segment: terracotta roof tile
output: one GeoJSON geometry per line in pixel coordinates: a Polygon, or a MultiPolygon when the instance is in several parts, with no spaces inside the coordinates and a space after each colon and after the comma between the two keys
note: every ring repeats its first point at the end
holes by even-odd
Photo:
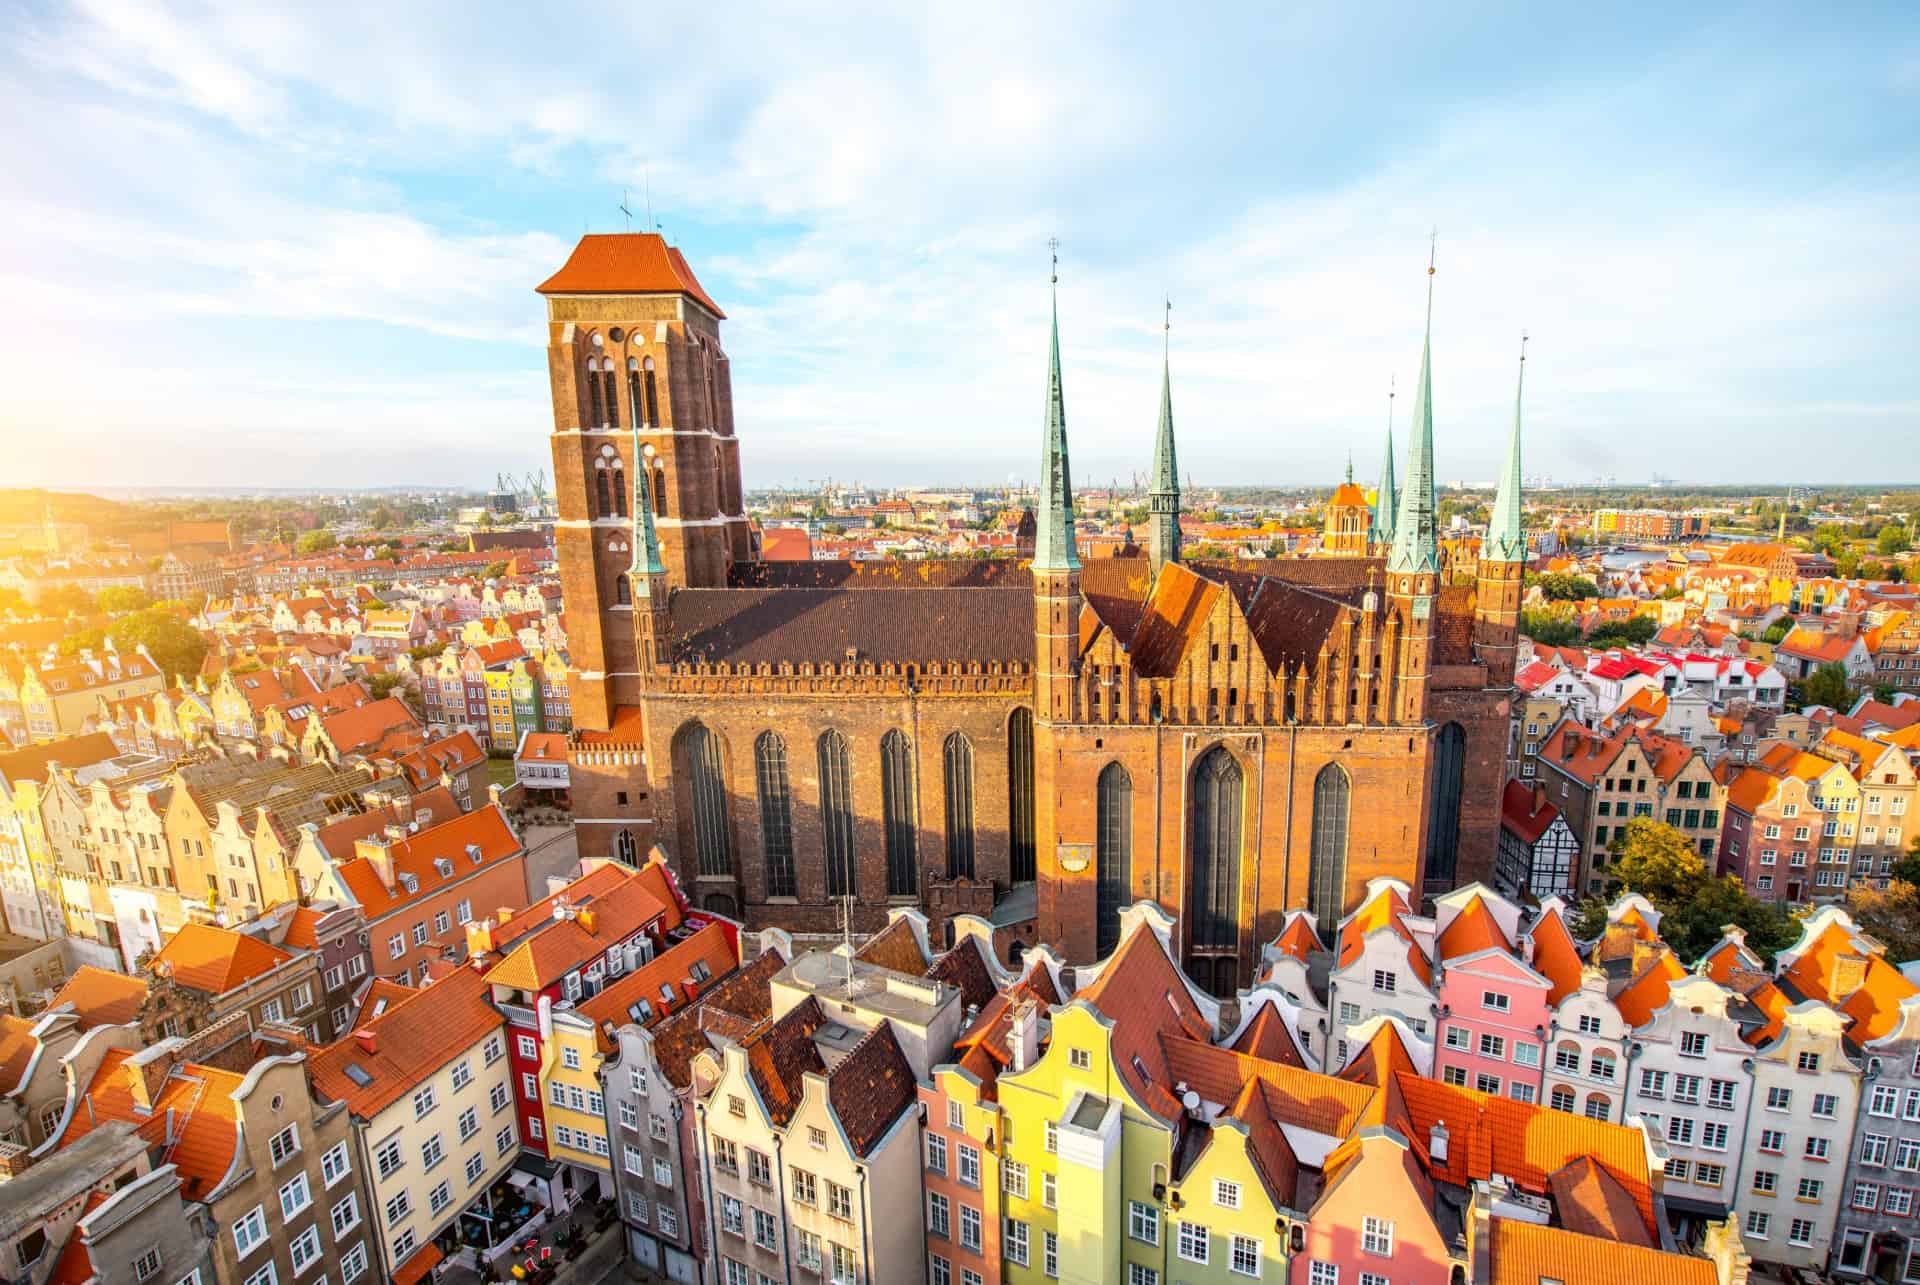
{"type": "Polygon", "coordinates": [[[531,992],[543,989],[664,915],[665,907],[635,876],[588,903],[579,904],[577,913],[531,933],[486,972],[490,982],[531,992]]]}
{"type": "Polygon", "coordinates": [[[1310,956],[1325,949],[1310,920],[1305,914],[1293,913],[1288,916],[1285,926],[1273,943],[1276,950],[1306,963],[1310,956]]]}
{"type": "Polygon", "coordinates": [[[1512,946],[1482,897],[1476,894],[1449,923],[1447,929],[1439,936],[1436,946],[1439,959],[1446,960],[1490,949],[1498,949],[1511,953],[1512,946]]]}
{"type": "Polygon", "coordinates": [[[1670,950],[1661,947],[1656,958],[1631,982],[1614,996],[1615,1007],[1630,1027],[1639,1028],[1666,1004],[1671,985],[1688,974],[1670,950]]]}
{"type": "Polygon", "coordinates": [[[328,739],[340,754],[349,754],[376,746],[391,733],[397,730],[414,730],[419,728],[418,721],[406,704],[395,696],[321,716],[322,727],[328,739]]]}
{"type": "MultiPolygon", "coordinates": [[[[87,1242],[80,1228],[76,1225],[48,1281],[48,1285],[85,1285],[96,1277],[87,1242]]],[[[110,1199],[110,1193],[96,1190],[88,1194],[77,1221],[82,1221],[110,1199]]]]}
{"type": "Polygon", "coordinates": [[[1523,842],[1530,845],[1537,842],[1560,814],[1558,807],[1548,800],[1544,787],[1516,778],[1508,782],[1503,790],[1501,820],[1503,827],[1523,842]]]}
{"type": "Polygon", "coordinates": [[[809,995],[786,1013],[759,1024],[741,1043],[747,1054],[749,1074],[776,1125],[784,1128],[801,1102],[804,1074],[823,1072],[826,1068],[813,1038],[816,1031],[829,1022],[814,996],[809,995]]]}
{"type": "Polygon", "coordinates": [[[1543,1281],[1557,1281],[1564,1285],[1618,1285],[1622,1282],[1656,1281],[1663,1285],[1716,1285],[1718,1279],[1712,1261],[1511,1219],[1497,1218],[1492,1221],[1490,1285],[1539,1285],[1543,1281]]]}
{"type": "Polygon", "coordinates": [[[0,1013],[0,1094],[13,1092],[32,1061],[40,1042],[31,1034],[35,1023],[31,1019],[0,1013]]]}
{"type": "Polygon", "coordinates": [[[524,851],[497,805],[489,805],[388,843],[393,882],[389,888],[371,858],[355,856],[338,862],[337,873],[371,922],[434,894],[478,870],[519,858],[524,851]],[[469,849],[477,847],[481,858],[476,864],[469,849]],[[407,879],[412,880],[415,890],[408,890],[407,879]]]}
{"type": "Polygon", "coordinates": [[[722,922],[709,923],[637,969],[607,984],[600,992],[576,1005],[576,1010],[595,1024],[597,1029],[609,1023],[617,1027],[636,1020],[630,1010],[645,999],[649,1015],[642,1024],[650,1024],[677,1010],[720,983],[739,963],[734,935],[722,922]],[[704,966],[706,977],[697,980],[693,977],[696,963],[704,966]]]}
{"type": "Polygon", "coordinates": [[[1543,915],[1532,927],[1529,934],[1533,945],[1532,966],[1549,980],[1548,1004],[1555,1007],[1568,994],[1580,986],[1582,967],[1577,945],[1565,923],[1563,915],[1556,910],[1543,915]]]}
{"type": "Polygon", "coordinates": [[[176,983],[213,995],[222,995],[295,958],[288,952],[249,935],[207,924],[188,922],[162,947],[154,962],[171,969],[176,983]]]}
{"type": "Polygon", "coordinates": [[[541,294],[685,294],[717,318],[726,316],[700,285],[679,250],[669,245],[660,233],[589,234],[582,237],[563,266],[535,289],[541,294]]]}
{"type": "Polygon", "coordinates": [[[1643,1134],[1636,1128],[1593,1120],[1401,1072],[1394,1078],[1406,1106],[1414,1137],[1426,1139],[1435,1125],[1444,1125],[1449,1141],[1445,1162],[1428,1157],[1428,1168],[1434,1177],[1463,1187],[1499,1172],[1535,1192],[1547,1192],[1551,1175],[1578,1157],[1589,1156],[1630,1194],[1645,1231],[1656,1232],[1652,1184],[1643,1134]]]}
{"type": "Polygon", "coordinates": [[[739,1041],[750,1028],[765,1020],[771,1013],[771,980],[786,964],[776,952],[763,953],[703,994],[695,1005],[684,1008],[658,1023],[652,1030],[655,1060],[670,1083],[682,1088],[691,1082],[692,1059],[710,1047],[709,1032],[739,1041]]]}
{"type": "Polygon", "coordinates": [[[401,984],[385,978],[375,978],[362,1000],[354,1022],[355,1029],[363,1028],[395,1006],[418,993],[418,988],[401,984]]]}
{"type": "Polygon", "coordinates": [[[1578,1156],[1549,1176],[1549,1187],[1560,1222],[1568,1230],[1591,1236],[1603,1237],[1624,1244],[1653,1247],[1655,1243],[1630,1192],[1608,1171],[1588,1156],[1578,1156]]]}
{"type": "Polygon", "coordinates": [[[157,1163],[174,1163],[183,1182],[183,1195],[190,1201],[202,1200],[225,1178],[233,1161],[238,1138],[237,1109],[233,1096],[244,1080],[239,1074],[191,1063],[176,1065],[162,1086],[151,1113],[137,1110],[128,1078],[138,1072],[123,1065],[131,1055],[127,1050],[108,1049],[87,1089],[90,1110],[75,1112],[59,1139],[59,1148],[70,1146],[100,1124],[113,1120],[127,1121],[150,1146],[161,1148],[157,1163]],[[166,1145],[170,1129],[174,1141],[166,1145]]]}
{"type": "Polygon", "coordinates": [[[1173,1082],[1184,1082],[1206,1101],[1228,1105],[1237,1101],[1249,1080],[1259,1080],[1271,1087],[1268,1106],[1281,1122],[1330,1136],[1346,1136],[1374,1096],[1373,1087],[1255,1057],[1175,1035],[1162,1036],[1164,1063],[1173,1082]]]}
{"type": "Polygon", "coordinates": [[[857,960],[895,971],[917,976],[924,973],[929,963],[920,946],[909,919],[903,915],[894,919],[884,928],[871,936],[854,951],[857,960]]]}
{"type": "Polygon", "coordinates": [[[83,1030],[105,1025],[123,1025],[136,1019],[147,992],[145,980],[83,964],[69,979],[53,999],[51,1007],[72,1004],[83,1030]]]}
{"type": "Polygon", "coordinates": [[[0,754],[0,779],[8,783],[31,782],[42,783],[47,779],[49,766],[56,763],[70,769],[91,766],[117,756],[120,752],[109,733],[101,732],[76,736],[0,754]]]}
{"type": "Polygon", "coordinates": [[[404,1095],[462,1051],[481,1041],[490,1031],[504,1026],[504,1019],[491,1002],[491,988],[477,969],[467,966],[403,998],[344,1039],[309,1053],[309,1079],[328,1100],[345,1101],[356,1116],[368,1119],[404,1095]],[[359,1031],[371,1031],[375,1049],[367,1050],[357,1037],[359,1031]]]}
{"type": "Polygon", "coordinates": [[[887,1020],[883,1020],[830,1070],[828,1084],[829,1100],[856,1154],[866,1155],[894,1123],[916,1100],[916,1079],[887,1020]]]}
{"type": "Polygon", "coordinates": [[[1264,1004],[1230,1046],[1235,1052],[1303,1068],[1307,1065],[1292,1032],[1275,1004],[1264,1004]]]}
{"type": "Polygon", "coordinates": [[[968,937],[961,940],[951,949],[941,954],[925,969],[924,977],[955,986],[960,992],[963,1009],[980,1009],[996,995],[995,982],[977,939],[968,937]]]}
{"type": "Polygon", "coordinates": [[[1839,912],[1833,913],[1812,941],[1788,965],[1782,974],[1800,993],[1829,1003],[1852,1020],[1847,1036],[1857,1043],[1867,1043],[1891,1033],[1900,1022],[1900,1002],[1920,990],[1852,929],[1851,921],[1839,912]],[[1866,960],[1863,979],[1857,989],[1846,995],[1836,996],[1831,987],[1834,960],[1841,955],[1863,956],[1866,960]]]}
{"type": "Polygon", "coordinates": [[[1157,935],[1149,928],[1140,924],[1129,934],[1095,981],[1074,998],[1086,1000],[1113,1022],[1110,1039],[1114,1062],[1123,1080],[1145,1106],[1168,1120],[1179,1114],[1180,1106],[1169,1090],[1177,1077],[1168,1073],[1162,1050],[1162,1034],[1176,1035],[1188,1040],[1211,1038],[1206,1021],[1188,991],[1185,980],[1167,956],[1157,935]]]}

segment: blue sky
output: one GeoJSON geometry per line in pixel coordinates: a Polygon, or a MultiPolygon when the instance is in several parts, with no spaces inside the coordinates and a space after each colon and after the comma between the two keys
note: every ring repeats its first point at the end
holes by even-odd
{"type": "Polygon", "coordinates": [[[1076,481],[1084,487],[1147,468],[1157,407],[1161,293],[1171,294],[1175,409],[1183,467],[1201,484],[1331,481],[1352,449],[1363,477],[1376,471],[1390,377],[1405,391],[1417,367],[1427,231],[1440,232],[1434,343],[1437,464],[1442,480],[1491,478],[1505,440],[1519,331],[1529,329],[1528,474],[1732,481],[1919,480],[1920,212],[1920,13],[1912,5],[1600,6],[1547,26],[1547,5],[1204,6],[1205,21],[1164,6],[990,5],[852,8],[737,4],[703,7],[339,3],[286,10],[27,0],[0,13],[0,437],[11,485],[477,483],[547,465],[547,390],[538,284],[584,230],[619,230],[621,189],[650,187],[655,215],[725,309],[747,483],[999,481],[1036,472],[1043,401],[1047,237],[1060,237],[1062,342],[1076,481]]]}

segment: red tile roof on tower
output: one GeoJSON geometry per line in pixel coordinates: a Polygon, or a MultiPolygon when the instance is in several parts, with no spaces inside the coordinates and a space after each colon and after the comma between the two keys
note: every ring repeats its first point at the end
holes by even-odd
{"type": "Polygon", "coordinates": [[[676,293],[690,297],[721,320],[726,316],[703,289],[679,250],[667,244],[663,236],[655,232],[584,235],[560,270],[535,289],[542,294],[638,294],[676,293]]]}
{"type": "Polygon", "coordinates": [[[155,962],[171,969],[176,983],[214,995],[224,994],[295,958],[292,954],[252,936],[223,928],[191,921],[183,925],[157,954],[155,962]]]}
{"type": "Polygon", "coordinates": [[[71,1004],[83,1030],[105,1025],[122,1025],[135,1020],[147,993],[145,980],[83,964],[68,980],[54,998],[50,1007],[71,1004]]]}
{"type": "Polygon", "coordinates": [[[133,1053],[112,1048],[105,1053],[85,1093],[89,1109],[74,1112],[59,1140],[59,1148],[71,1146],[97,1126],[113,1120],[127,1121],[149,1146],[162,1149],[154,1163],[173,1163],[183,1183],[182,1194],[189,1201],[201,1201],[224,1180],[233,1163],[238,1136],[237,1107],[232,1095],[242,1086],[244,1076],[200,1064],[180,1063],[172,1069],[148,1113],[136,1105],[129,1080],[142,1072],[125,1064],[133,1053]]]}

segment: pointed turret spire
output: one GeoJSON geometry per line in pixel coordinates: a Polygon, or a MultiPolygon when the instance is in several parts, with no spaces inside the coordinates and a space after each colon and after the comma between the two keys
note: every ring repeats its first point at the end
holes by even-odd
{"type": "Polygon", "coordinates": [[[641,432],[637,427],[633,432],[634,450],[633,454],[634,480],[632,501],[634,516],[633,554],[629,574],[629,582],[633,598],[637,601],[651,596],[654,583],[666,575],[654,521],[645,458],[641,450],[641,432]]]}
{"type": "Polygon", "coordinates": [[[1526,560],[1526,539],[1521,528],[1522,484],[1522,401],[1524,382],[1526,336],[1523,332],[1512,431],[1507,459],[1490,517],[1482,558],[1503,562],[1522,562],[1526,560]]]}
{"type": "Polygon", "coordinates": [[[1057,280],[1057,239],[1051,242],[1053,269],[1050,279],[1053,289],[1046,424],[1040,479],[1040,494],[1036,520],[1036,541],[1033,569],[1037,571],[1078,571],[1080,566],[1075,543],[1074,518],[1058,337],[1057,280]]]}
{"type": "Polygon", "coordinates": [[[1437,517],[1432,432],[1430,361],[1434,258],[1430,249],[1429,284],[1423,348],[1410,425],[1408,471],[1405,489],[1402,493],[1388,570],[1400,574],[1438,574],[1437,517]]]}
{"type": "Polygon", "coordinates": [[[1163,380],[1150,497],[1150,531],[1149,552],[1151,567],[1156,574],[1164,564],[1180,560],[1180,491],[1170,394],[1170,300],[1166,300],[1163,328],[1163,380]]]}
{"type": "Polygon", "coordinates": [[[1390,379],[1389,410],[1381,474],[1373,508],[1373,527],[1370,533],[1370,544],[1376,549],[1384,549],[1392,544],[1396,525],[1397,485],[1395,470],[1393,435],[1393,405],[1396,392],[1390,379]]]}
{"type": "Polygon", "coordinates": [[[1352,484],[1354,480],[1354,475],[1352,453],[1351,448],[1348,448],[1345,472],[1345,483],[1352,484]]]}

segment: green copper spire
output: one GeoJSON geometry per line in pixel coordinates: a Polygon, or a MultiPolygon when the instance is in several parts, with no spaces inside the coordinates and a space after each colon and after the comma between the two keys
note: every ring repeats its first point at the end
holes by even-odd
{"type": "Polygon", "coordinates": [[[1059,349],[1057,310],[1057,241],[1050,243],[1054,253],[1051,283],[1054,287],[1048,382],[1048,399],[1036,527],[1035,553],[1032,568],[1037,571],[1077,571],[1081,568],[1075,545],[1074,516],[1059,349]]]}
{"type": "Polygon", "coordinates": [[[637,427],[633,433],[634,486],[632,499],[635,525],[633,557],[628,575],[632,596],[636,601],[651,596],[653,578],[664,576],[665,572],[654,522],[645,458],[641,450],[641,433],[637,427]]]}
{"type": "Polygon", "coordinates": [[[1522,482],[1522,404],[1526,337],[1523,333],[1512,432],[1505,469],[1501,477],[1491,514],[1482,559],[1500,562],[1522,562],[1526,560],[1527,543],[1521,528],[1522,482]]]}
{"type": "Polygon", "coordinates": [[[1166,318],[1163,329],[1163,380],[1157,437],[1150,494],[1150,533],[1149,552],[1151,567],[1156,572],[1168,562],[1178,562],[1180,550],[1180,495],[1170,390],[1170,299],[1166,304],[1166,318]]]}
{"type": "Polygon", "coordinates": [[[1430,360],[1434,264],[1430,253],[1427,312],[1422,354],[1410,428],[1408,476],[1401,497],[1394,539],[1388,565],[1389,572],[1408,574],[1438,574],[1437,517],[1432,431],[1430,360]]]}
{"type": "Polygon", "coordinates": [[[1390,381],[1389,410],[1381,475],[1373,507],[1372,526],[1369,537],[1370,544],[1376,547],[1391,546],[1394,537],[1396,518],[1397,488],[1395,473],[1393,438],[1393,404],[1395,393],[1390,381]]]}

